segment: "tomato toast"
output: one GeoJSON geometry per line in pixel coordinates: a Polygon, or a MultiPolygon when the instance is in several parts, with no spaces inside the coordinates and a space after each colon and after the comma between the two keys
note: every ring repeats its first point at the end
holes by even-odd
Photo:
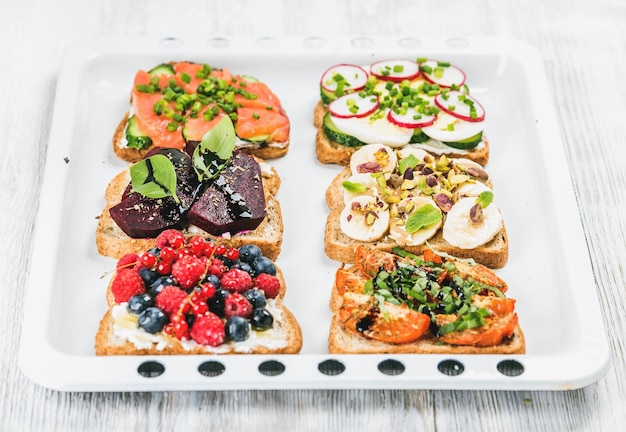
{"type": "Polygon", "coordinates": [[[347,268],[341,267],[337,271],[329,305],[333,313],[329,336],[329,352],[336,353],[504,354],[525,354],[525,342],[515,309],[515,300],[505,296],[508,285],[490,269],[467,260],[461,260],[429,250],[418,256],[397,248],[391,253],[359,246],[355,264],[347,268]]]}

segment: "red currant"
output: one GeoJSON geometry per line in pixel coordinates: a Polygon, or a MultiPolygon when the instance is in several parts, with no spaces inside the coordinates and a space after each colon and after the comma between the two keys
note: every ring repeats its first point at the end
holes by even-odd
{"type": "Polygon", "coordinates": [[[158,260],[155,254],[151,252],[145,252],[141,254],[140,259],[141,265],[146,268],[152,268],[156,265],[158,260]]]}
{"type": "Polygon", "coordinates": [[[173,330],[176,337],[181,340],[186,340],[183,338],[186,338],[188,334],[189,328],[187,321],[184,319],[182,319],[173,324],[173,330]]]}
{"type": "Polygon", "coordinates": [[[230,260],[237,260],[239,257],[239,252],[237,248],[228,248],[226,252],[225,253],[225,257],[230,260]]]}
{"type": "Polygon", "coordinates": [[[174,249],[178,249],[184,246],[185,242],[185,238],[183,234],[179,232],[179,234],[173,236],[169,239],[169,243],[174,249]]]}
{"type": "Polygon", "coordinates": [[[170,323],[166,324],[163,330],[166,334],[170,335],[174,333],[174,325],[173,323],[170,323]]]}
{"type": "Polygon", "coordinates": [[[193,315],[198,316],[205,314],[209,309],[207,303],[204,301],[200,301],[198,302],[193,304],[192,309],[192,311],[193,315]]]}
{"type": "Polygon", "coordinates": [[[207,257],[211,257],[215,251],[216,247],[214,243],[207,241],[205,245],[204,254],[207,257]]]}
{"type": "Polygon", "coordinates": [[[207,282],[202,285],[200,289],[200,292],[205,299],[211,298],[214,296],[216,289],[214,284],[210,282],[207,282]]]}
{"type": "Polygon", "coordinates": [[[183,257],[187,255],[191,255],[192,253],[193,252],[189,249],[185,248],[177,251],[177,259],[181,259],[183,257]]]}
{"type": "Polygon", "coordinates": [[[163,275],[167,275],[171,273],[172,263],[172,261],[166,260],[162,260],[157,264],[156,269],[157,273],[163,275]]]}
{"type": "Polygon", "coordinates": [[[218,255],[224,255],[227,249],[225,245],[221,244],[218,244],[215,249],[215,253],[218,255]]]}
{"type": "Polygon", "coordinates": [[[176,257],[177,256],[175,251],[172,247],[168,246],[166,246],[161,249],[160,255],[161,259],[169,261],[173,261],[176,257]]]}

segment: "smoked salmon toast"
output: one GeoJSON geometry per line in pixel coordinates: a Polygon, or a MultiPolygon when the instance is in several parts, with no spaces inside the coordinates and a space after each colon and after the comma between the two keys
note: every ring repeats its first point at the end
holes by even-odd
{"type": "Polygon", "coordinates": [[[225,116],[229,116],[234,124],[237,137],[237,147],[252,155],[265,159],[279,158],[288,152],[290,137],[290,121],[278,98],[267,85],[250,76],[232,74],[227,68],[217,69],[205,64],[186,62],[172,62],[159,65],[148,71],[140,70],[136,73],[130,97],[130,108],[117,127],[113,139],[113,150],[123,161],[134,162],[140,160],[153,148],[170,148],[185,150],[192,148],[225,116]]]}

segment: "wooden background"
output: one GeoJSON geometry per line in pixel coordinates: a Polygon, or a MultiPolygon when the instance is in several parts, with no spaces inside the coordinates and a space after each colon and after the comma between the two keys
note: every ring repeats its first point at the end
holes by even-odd
{"type": "Polygon", "coordinates": [[[622,0],[486,0],[414,1],[410,0],[352,1],[232,0],[225,2],[187,0],[157,1],[0,0],[0,245],[0,429],[8,431],[31,430],[257,430],[262,431],[303,430],[400,430],[405,431],[484,430],[580,430],[609,431],[626,430],[626,327],[624,291],[624,264],[626,260],[626,121],[626,3],[622,0]],[[57,73],[62,53],[71,42],[103,36],[174,36],[187,34],[264,36],[269,35],[365,35],[498,36],[518,38],[535,46],[543,57],[566,148],[613,357],[611,370],[605,378],[583,389],[562,392],[450,391],[259,391],[119,393],[63,393],[45,389],[28,381],[17,368],[17,357],[25,286],[30,268],[33,227],[41,185],[57,73]]]}

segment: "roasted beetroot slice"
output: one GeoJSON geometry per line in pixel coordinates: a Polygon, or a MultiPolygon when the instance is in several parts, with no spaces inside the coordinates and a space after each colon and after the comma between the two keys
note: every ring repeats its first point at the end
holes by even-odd
{"type": "Polygon", "coordinates": [[[263,220],[266,214],[266,205],[263,187],[261,170],[258,163],[250,156],[240,151],[234,151],[229,163],[224,169],[219,177],[209,186],[192,207],[187,216],[189,223],[196,226],[213,235],[220,235],[228,232],[232,234],[242,231],[255,229],[263,220]]]}
{"type": "Polygon", "coordinates": [[[175,203],[174,199],[170,197],[159,199],[153,199],[131,191],[130,183],[126,188],[120,203],[112,207],[109,211],[112,218],[123,231],[131,238],[154,238],[162,231],[169,228],[178,228],[183,224],[186,214],[193,203],[198,189],[198,181],[189,156],[180,150],[172,149],[158,149],[151,152],[146,157],[156,153],[165,154],[173,163],[177,177],[177,195],[180,200],[180,204],[175,203]]]}

